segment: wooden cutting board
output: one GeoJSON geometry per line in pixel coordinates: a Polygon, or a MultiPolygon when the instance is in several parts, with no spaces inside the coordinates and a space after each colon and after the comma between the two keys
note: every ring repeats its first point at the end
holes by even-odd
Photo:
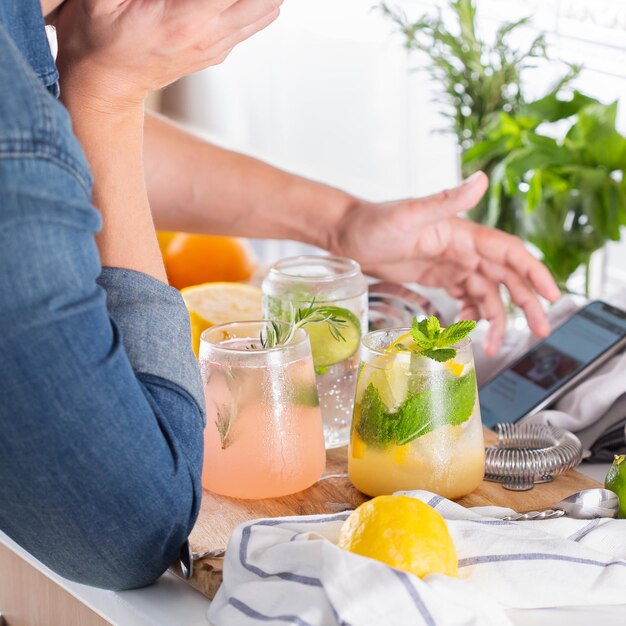
{"type": "MultiPolygon", "coordinates": [[[[347,476],[347,447],[328,451],[326,473],[314,486],[302,492],[282,498],[255,501],[233,499],[204,492],[199,517],[190,537],[190,542],[194,552],[198,552],[225,548],[232,531],[238,524],[258,518],[334,513],[355,507],[369,499],[353,487],[347,476]]],[[[601,486],[595,481],[573,470],[549,483],[538,484],[531,491],[515,492],[504,489],[500,484],[485,481],[471,494],[461,499],[459,503],[467,507],[493,505],[504,506],[519,511],[547,508],[563,498],[579,490],[601,486]]],[[[208,598],[213,598],[222,580],[222,558],[200,560],[195,565],[191,584],[208,598]]],[[[495,444],[495,433],[485,430],[486,445],[495,444]]]]}

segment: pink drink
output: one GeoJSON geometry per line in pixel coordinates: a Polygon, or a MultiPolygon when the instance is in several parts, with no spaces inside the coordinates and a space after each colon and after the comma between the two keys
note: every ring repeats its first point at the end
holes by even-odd
{"type": "Polygon", "coordinates": [[[322,421],[308,337],[304,331],[298,331],[290,344],[267,350],[259,348],[258,334],[266,322],[245,322],[214,327],[203,333],[200,353],[207,408],[207,420],[202,484],[208,491],[232,497],[255,499],[284,496],[307,488],[319,479],[325,467],[325,456],[322,421]]]}

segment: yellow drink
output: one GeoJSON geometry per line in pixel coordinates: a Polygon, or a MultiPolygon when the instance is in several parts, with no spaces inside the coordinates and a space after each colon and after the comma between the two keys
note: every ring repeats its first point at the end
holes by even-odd
{"type": "Polygon", "coordinates": [[[473,360],[468,339],[457,347],[457,355],[453,361],[440,363],[417,354],[400,351],[388,351],[389,346],[408,329],[370,332],[363,341],[349,451],[349,477],[358,489],[370,496],[389,494],[401,490],[425,489],[448,498],[459,498],[473,491],[482,481],[484,473],[484,446],[473,360]]]}

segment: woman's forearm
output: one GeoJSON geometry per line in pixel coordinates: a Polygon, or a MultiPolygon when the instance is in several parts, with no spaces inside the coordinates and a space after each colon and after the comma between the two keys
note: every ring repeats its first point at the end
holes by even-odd
{"type": "Polygon", "coordinates": [[[265,238],[293,239],[328,248],[332,229],[356,199],[339,190],[280,170],[250,157],[215,146],[197,137],[162,117],[151,114],[146,117],[145,148],[145,164],[150,202],[156,224],[159,229],[265,238]]]}
{"type": "Polygon", "coordinates": [[[130,269],[143,272],[163,281],[167,281],[155,234],[146,190],[142,156],[144,115],[142,106],[113,108],[85,96],[81,90],[67,88],[64,92],[64,102],[72,117],[74,130],[82,145],[94,175],[94,185],[93,202],[102,215],[103,225],[97,239],[102,265],[130,269]]]}

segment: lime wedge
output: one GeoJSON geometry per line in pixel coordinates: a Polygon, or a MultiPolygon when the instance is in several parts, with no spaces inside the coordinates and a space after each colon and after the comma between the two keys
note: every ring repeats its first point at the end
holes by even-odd
{"type": "Polygon", "coordinates": [[[344,340],[337,340],[331,332],[328,322],[321,322],[306,324],[305,328],[309,335],[314,364],[317,369],[331,366],[341,362],[353,356],[358,349],[361,335],[359,320],[352,312],[344,308],[324,305],[323,309],[328,313],[343,321],[339,330],[344,340]]]}

